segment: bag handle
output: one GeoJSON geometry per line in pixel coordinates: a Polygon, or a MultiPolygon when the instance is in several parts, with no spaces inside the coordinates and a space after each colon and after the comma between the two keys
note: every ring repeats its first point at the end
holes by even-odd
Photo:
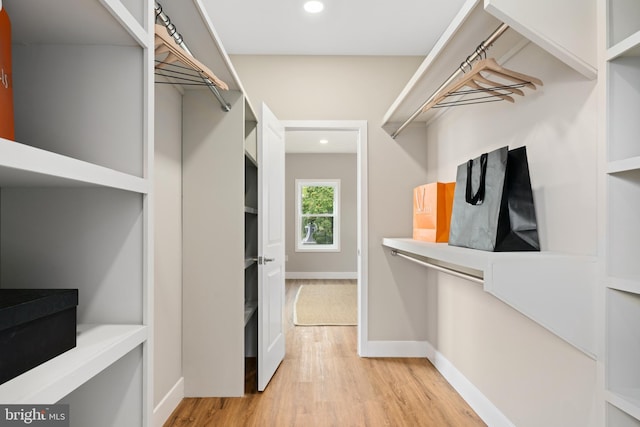
{"type": "Polygon", "coordinates": [[[466,189],[465,198],[466,202],[472,205],[477,205],[482,203],[484,199],[485,191],[485,182],[487,162],[488,153],[483,153],[480,158],[480,166],[481,166],[479,187],[475,195],[472,196],[472,175],[473,161],[472,159],[467,162],[467,172],[466,189]]]}

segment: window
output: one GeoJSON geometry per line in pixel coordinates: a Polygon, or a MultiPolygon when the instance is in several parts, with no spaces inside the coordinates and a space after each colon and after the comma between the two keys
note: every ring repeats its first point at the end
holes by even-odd
{"type": "Polygon", "coordinates": [[[296,179],[296,252],[310,251],[323,252],[338,252],[340,248],[339,219],[339,200],[340,180],[334,179],[312,180],[296,179]]]}

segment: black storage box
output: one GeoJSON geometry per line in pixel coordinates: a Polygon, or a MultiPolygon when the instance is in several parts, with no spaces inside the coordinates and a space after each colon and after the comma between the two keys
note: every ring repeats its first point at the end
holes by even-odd
{"type": "Polygon", "coordinates": [[[76,346],[76,310],[78,303],[78,289],[0,289],[0,384],[5,382],[43,363],[76,346]]]}

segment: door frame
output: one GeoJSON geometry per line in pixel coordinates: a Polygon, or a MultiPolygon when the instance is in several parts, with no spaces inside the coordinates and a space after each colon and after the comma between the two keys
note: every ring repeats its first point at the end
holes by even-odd
{"type": "Polygon", "coordinates": [[[368,336],[368,210],[367,147],[368,149],[367,120],[280,120],[286,131],[315,131],[320,130],[357,131],[357,248],[358,254],[357,261],[358,289],[358,318],[357,331],[358,355],[362,356],[368,336]]]}

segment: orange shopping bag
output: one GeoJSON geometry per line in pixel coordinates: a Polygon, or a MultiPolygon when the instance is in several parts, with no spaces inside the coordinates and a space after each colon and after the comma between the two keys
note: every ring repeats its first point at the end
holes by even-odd
{"type": "Polygon", "coordinates": [[[11,28],[8,15],[0,0],[0,137],[7,139],[14,140],[14,122],[13,95],[11,63],[11,28]]]}
{"type": "Polygon", "coordinates": [[[455,182],[447,183],[436,182],[420,186],[415,188],[413,193],[413,239],[418,240],[432,242],[446,242],[448,241],[455,185],[455,182]]]}

